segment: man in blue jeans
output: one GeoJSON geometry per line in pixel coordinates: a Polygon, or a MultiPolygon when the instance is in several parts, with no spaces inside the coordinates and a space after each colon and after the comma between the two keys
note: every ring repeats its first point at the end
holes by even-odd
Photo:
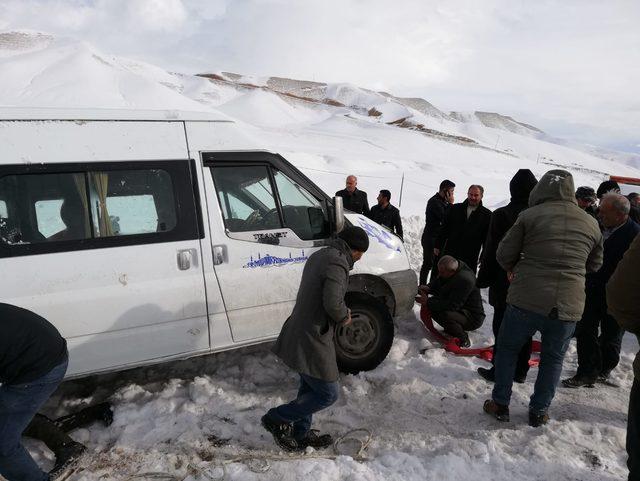
{"type": "Polygon", "coordinates": [[[300,374],[300,386],[295,400],[271,409],[261,418],[262,426],[273,435],[275,441],[282,448],[289,451],[303,450],[307,447],[324,448],[334,443],[330,434],[318,435],[311,427],[313,414],[332,405],[339,398],[338,371],[334,341],[334,328],[339,323],[351,323],[350,311],[345,304],[345,295],[347,290],[350,271],[369,246],[368,236],[361,227],[346,227],[329,246],[314,253],[306,262],[293,311],[283,326],[273,351],[288,366],[300,374]]]}
{"type": "Polygon", "coordinates": [[[507,298],[507,309],[496,340],[498,348],[495,367],[495,384],[491,399],[485,402],[484,411],[501,421],[509,421],[509,405],[518,354],[522,347],[536,332],[540,332],[542,347],[538,374],[529,406],[529,424],[535,428],[549,421],[548,409],[552,401],[561,373],[564,356],[577,321],[581,318],[585,302],[585,273],[597,271],[602,264],[603,255],[602,236],[596,220],[579,208],[575,200],[573,179],[570,173],[562,170],[551,170],[545,174],[531,192],[529,199],[529,208],[523,211],[500,243],[496,255],[498,262],[507,273],[510,283],[507,298]]]}
{"type": "Polygon", "coordinates": [[[54,471],[47,473],[40,469],[21,443],[21,436],[37,412],[56,389],[64,377],[68,362],[68,355],[66,342],[53,325],[33,312],[11,305],[0,303],[0,323],[2,330],[0,343],[0,474],[9,481],[35,481],[48,480],[72,458],[76,457],[85,449],[81,444],[72,442],[60,449],[64,456],[58,456],[54,471]]]}

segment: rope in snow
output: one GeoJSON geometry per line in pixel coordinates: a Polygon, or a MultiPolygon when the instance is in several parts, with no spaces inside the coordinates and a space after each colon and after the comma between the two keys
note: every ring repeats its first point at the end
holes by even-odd
{"type": "Polygon", "coordinates": [[[183,481],[191,474],[196,473],[211,481],[223,481],[228,478],[227,465],[239,463],[244,464],[252,473],[261,474],[268,472],[272,467],[270,462],[312,459],[327,459],[334,460],[340,457],[350,455],[341,451],[341,446],[348,441],[354,441],[360,445],[355,454],[351,456],[355,461],[362,462],[367,460],[365,452],[371,443],[373,438],[371,431],[366,428],[357,428],[349,431],[337,438],[333,445],[334,454],[313,453],[305,454],[260,452],[262,451],[251,452],[251,451],[233,456],[227,459],[214,460],[209,467],[196,466],[190,463],[187,470],[192,472],[182,476],[165,472],[144,472],[131,475],[123,481],[128,481],[149,479],[167,481],[183,481]],[[357,432],[366,435],[364,439],[354,436],[357,432]]]}

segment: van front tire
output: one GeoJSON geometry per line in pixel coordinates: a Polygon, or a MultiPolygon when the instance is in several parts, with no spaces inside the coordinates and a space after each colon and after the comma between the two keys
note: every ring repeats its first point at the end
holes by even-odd
{"type": "Polygon", "coordinates": [[[384,304],[372,297],[361,293],[351,292],[346,295],[346,304],[351,309],[352,323],[346,326],[341,324],[336,326],[334,338],[338,368],[342,373],[355,374],[361,371],[367,371],[375,369],[387,356],[393,342],[394,334],[394,328],[393,319],[384,304]]]}

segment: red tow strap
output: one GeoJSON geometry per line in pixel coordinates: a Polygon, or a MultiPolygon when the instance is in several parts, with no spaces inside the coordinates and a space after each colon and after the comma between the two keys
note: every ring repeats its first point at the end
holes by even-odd
{"type": "MultiPolygon", "coordinates": [[[[460,339],[448,337],[444,335],[434,326],[432,317],[427,306],[423,305],[421,309],[420,316],[423,323],[426,328],[438,342],[440,342],[445,350],[459,356],[476,356],[490,362],[493,357],[493,346],[489,346],[478,348],[464,348],[460,347],[460,339]]],[[[540,353],[541,346],[539,341],[534,340],[532,344],[532,353],[540,353]]],[[[529,360],[529,366],[537,366],[539,363],[539,358],[529,360]]]]}

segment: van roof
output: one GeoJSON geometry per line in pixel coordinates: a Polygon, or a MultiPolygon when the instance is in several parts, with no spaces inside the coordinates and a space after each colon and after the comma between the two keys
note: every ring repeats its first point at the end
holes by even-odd
{"type": "Polygon", "coordinates": [[[196,121],[219,122],[234,122],[230,118],[220,112],[205,112],[170,110],[144,110],[122,109],[91,109],[79,108],[75,109],[15,107],[6,107],[0,106],[0,121],[54,120],[85,121],[104,121],[109,120],[140,121],[196,121]]]}

